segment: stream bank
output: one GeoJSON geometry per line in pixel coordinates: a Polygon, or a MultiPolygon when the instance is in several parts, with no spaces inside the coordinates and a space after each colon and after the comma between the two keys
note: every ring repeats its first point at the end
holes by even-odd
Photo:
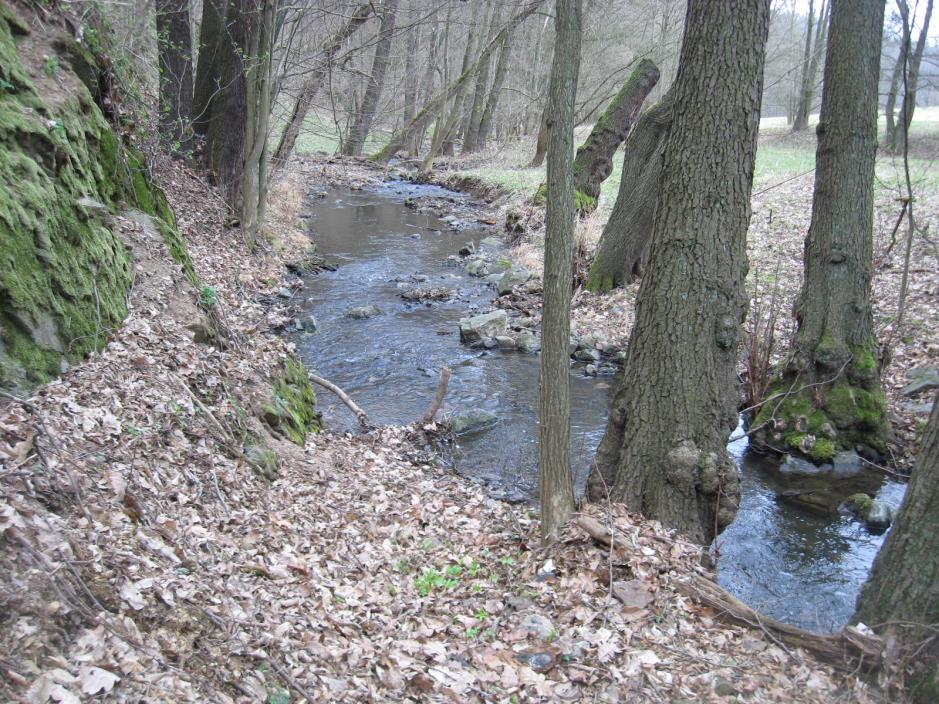
{"type": "MultiPolygon", "coordinates": [[[[487,485],[492,496],[515,502],[533,502],[537,496],[538,356],[517,351],[519,336],[534,326],[522,310],[506,318],[512,344],[497,344],[502,335],[485,333],[462,343],[460,331],[473,316],[487,319],[499,281],[473,275],[473,252],[488,251],[485,261],[499,261],[504,251],[493,238],[492,217],[465,196],[436,186],[377,180],[352,188],[328,184],[314,187],[307,222],[319,252],[338,267],[307,278],[298,303],[303,319],[316,319],[316,332],[297,333],[295,341],[302,356],[323,375],[343,387],[377,423],[411,423],[421,415],[433,395],[442,366],[453,370],[445,411],[465,433],[458,438],[453,462],[459,472],[487,485]],[[437,300],[409,298],[409,291],[449,291],[437,300]]],[[[730,449],[741,467],[744,497],[737,521],[717,541],[714,548],[720,582],[758,610],[794,624],[821,631],[838,630],[853,613],[855,598],[883,538],[837,507],[852,495],[863,491],[895,509],[905,486],[868,471],[840,477],[780,470],[779,463],[748,451],[744,438],[732,442],[730,449]]],[[[615,348],[597,349],[607,342],[593,338],[586,346],[572,343],[572,413],[573,471],[578,494],[582,493],[591,459],[604,430],[609,397],[616,382],[615,348]]],[[[323,395],[320,408],[333,428],[353,430],[356,420],[340,402],[323,395]]],[[[511,261],[501,267],[511,272],[511,261]]]]}

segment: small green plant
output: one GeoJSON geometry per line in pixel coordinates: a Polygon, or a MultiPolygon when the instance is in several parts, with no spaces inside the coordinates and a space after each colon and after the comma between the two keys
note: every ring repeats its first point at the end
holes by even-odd
{"type": "Polygon", "coordinates": [[[274,687],[270,689],[269,688],[266,700],[266,704],[289,704],[290,698],[289,691],[281,687],[274,687]]]}
{"type": "Polygon", "coordinates": [[[204,284],[200,290],[200,303],[205,308],[211,308],[218,305],[218,297],[216,289],[214,287],[204,284]]]}
{"type": "Polygon", "coordinates": [[[402,574],[407,574],[412,571],[412,567],[408,559],[400,559],[395,565],[395,570],[402,574]]]}
{"type": "Polygon", "coordinates": [[[511,566],[516,564],[516,560],[511,556],[504,556],[498,560],[503,565],[511,566]]]}
{"type": "Polygon", "coordinates": [[[52,77],[56,75],[60,68],[60,63],[58,57],[54,56],[47,56],[43,64],[42,69],[43,73],[47,76],[52,77]]]}
{"type": "Polygon", "coordinates": [[[421,598],[427,596],[436,589],[448,589],[456,587],[460,582],[452,576],[440,572],[434,568],[429,568],[419,577],[415,578],[415,585],[421,598]]]}
{"type": "Polygon", "coordinates": [[[484,609],[479,609],[473,616],[479,621],[485,621],[489,618],[490,614],[484,609]]]}
{"type": "Polygon", "coordinates": [[[0,79],[0,88],[4,91],[11,92],[15,90],[15,85],[12,83],[1,78],[0,79]]]}
{"type": "Polygon", "coordinates": [[[479,626],[475,626],[468,629],[466,633],[467,637],[471,639],[475,639],[479,636],[481,629],[479,626]]]}

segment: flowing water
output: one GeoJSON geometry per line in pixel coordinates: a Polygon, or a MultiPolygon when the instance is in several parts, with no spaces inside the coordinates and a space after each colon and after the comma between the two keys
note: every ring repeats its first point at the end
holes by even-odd
{"type": "MultiPolygon", "coordinates": [[[[347,391],[375,423],[408,424],[422,416],[433,397],[443,365],[453,369],[444,413],[481,408],[497,415],[500,421],[489,430],[461,437],[453,459],[458,471],[492,486],[493,495],[515,500],[532,500],[537,494],[538,356],[513,352],[471,350],[459,342],[458,319],[489,309],[494,291],[447,258],[469,240],[477,244],[490,233],[481,229],[452,230],[447,222],[404,206],[404,198],[413,195],[445,196],[460,200],[462,196],[437,187],[391,182],[365,191],[332,190],[312,205],[310,229],[318,248],[338,269],[306,278],[302,306],[319,321],[316,333],[297,335],[296,343],[308,364],[347,391]],[[458,295],[450,301],[431,304],[405,302],[400,296],[403,289],[417,286],[455,289],[458,295]],[[377,304],[383,314],[363,320],[347,317],[349,308],[377,304]]],[[[729,445],[742,470],[743,500],[737,521],[717,540],[719,582],[762,612],[792,623],[819,630],[839,629],[850,617],[858,590],[883,539],[847,516],[817,514],[777,500],[778,492],[792,487],[769,461],[747,451],[745,438],[729,445]]],[[[577,488],[583,490],[591,457],[602,436],[614,377],[586,377],[580,365],[571,369],[573,470],[577,488]]],[[[841,482],[837,488],[845,497],[857,491],[869,491],[897,506],[904,486],[867,475],[859,481],[841,482]]],[[[341,402],[326,391],[319,393],[319,404],[329,425],[338,430],[355,428],[355,418],[341,402]]]]}

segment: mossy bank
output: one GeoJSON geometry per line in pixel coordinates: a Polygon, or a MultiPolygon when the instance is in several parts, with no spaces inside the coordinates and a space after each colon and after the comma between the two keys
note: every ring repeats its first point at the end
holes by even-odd
{"type": "Polygon", "coordinates": [[[50,379],[71,363],[100,348],[126,315],[126,298],[133,279],[132,257],[109,225],[109,215],[133,206],[157,218],[175,256],[191,275],[192,269],[164,194],[151,182],[143,155],[119,137],[94,99],[100,92],[94,52],[75,41],[67,31],[33,31],[25,14],[4,3],[0,6],[0,242],[0,387],[27,390],[50,379]]]}

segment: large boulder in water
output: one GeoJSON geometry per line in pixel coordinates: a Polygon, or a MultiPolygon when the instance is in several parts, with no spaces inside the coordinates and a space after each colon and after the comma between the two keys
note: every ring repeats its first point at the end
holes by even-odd
{"type": "Polygon", "coordinates": [[[478,342],[484,339],[497,337],[505,334],[507,326],[507,316],[504,310],[498,310],[468,318],[464,318],[459,321],[461,342],[468,343],[478,342]]]}

